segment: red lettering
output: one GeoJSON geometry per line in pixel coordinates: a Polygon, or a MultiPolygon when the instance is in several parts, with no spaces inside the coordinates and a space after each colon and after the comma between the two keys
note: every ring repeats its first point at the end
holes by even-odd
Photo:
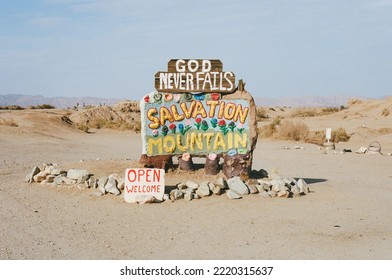
{"type": "Polygon", "coordinates": [[[159,169],[154,169],[154,178],[153,176],[155,183],[156,181],[160,182],[161,178],[161,170],[159,169]]]}
{"type": "Polygon", "coordinates": [[[128,171],[128,175],[127,175],[129,183],[130,182],[134,182],[136,179],[136,171],[132,169],[128,171]],[[133,173],[133,177],[131,177],[131,173],[133,173]]]}

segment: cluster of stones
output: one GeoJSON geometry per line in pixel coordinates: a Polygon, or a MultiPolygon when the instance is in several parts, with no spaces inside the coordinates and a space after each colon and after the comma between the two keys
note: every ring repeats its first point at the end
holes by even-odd
{"type": "Polygon", "coordinates": [[[227,180],[221,177],[215,182],[205,181],[199,184],[191,181],[183,182],[179,183],[169,194],[165,194],[164,200],[169,200],[173,201],[181,199],[190,200],[202,198],[213,194],[220,195],[225,193],[231,199],[241,199],[244,195],[255,194],[259,194],[262,198],[281,197],[287,198],[292,197],[297,197],[309,193],[309,188],[306,182],[302,179],[297,180],[291,177],[282,177],[275,173],[272,173],[268,178],[258,179],[250,179],[245,183],[240,177],[236,176],[227,180]]]}
{"type": "Polygon", "coordinates": [[[101,196],[107,193],[115,195],[120,195],[122,190],[124,189],[124,179],[116,174],[112,174],[106,177],[96,178],[86,170],[82,169],[70,169],[66,171],[58,167],[57,163],[45,163],[41,166],[35,166],[30,173],[26,175],[25,182],[30,183],[35,183],[33,182],[44,184],[55,187],[62,187],[84,189],[94,189],[96,190],[92,193],[97,196],[101,196]]]}

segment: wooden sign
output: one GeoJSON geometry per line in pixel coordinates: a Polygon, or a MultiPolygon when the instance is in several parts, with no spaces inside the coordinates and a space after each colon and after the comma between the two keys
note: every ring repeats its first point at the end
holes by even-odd
{"type": "Polygon", "coordinates": [[[195,92],[202,93],[200,92],[209,93],[213,92],[226,93],[232,93],[235,89],[235,76],[233,72],[223,72],[223,66],[220,60],[212,59],[213,60],[201,59],[178,59],[176,60],[170,60],[168,64],[168,72],[157,72],[155,76],[155,87],[158,92],[172,93],[195,92]]]}
{"type": "Polygon", "coordinates": [[[164,181],[165,169],[139,168],[133,168],[131,169],[126,169],[125,175],[124,200],[129,203],[135,203],[139,201],[144,197],[151,197],[153,196],[157,199],[162,201],[165,189],[165,179],[164,181]]]}

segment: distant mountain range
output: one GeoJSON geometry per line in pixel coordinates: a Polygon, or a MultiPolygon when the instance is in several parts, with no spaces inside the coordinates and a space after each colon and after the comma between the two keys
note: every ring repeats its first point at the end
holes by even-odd
{"type": "Polygon", "coordinates": [[[31,95],[9,94],[4,95],[0,95],[0,106],[11,105],[17,105],[22,107],[26,107],[31,105],[34,106],[42,104],[49,104],[54,106],[57,108],[66,108],[73,107],[79,105],[108,105],[112,105],[122,100],[122,99],[107,98],[87,97],[46,97],[39,95],[31,95]]]}
{"type": "MultiPolygon", "coordinates": [[[[324,97],[318,96],[304,96],[302,97],[284,97],[278,98],[258,97],[254,97],[255,101],[258,106],[269,107],[329,107],[339,107],[342,105],[346,106],[349,99],[357,98],[359,97],[339,96],[328,96],[324,97]]],[[[359,98],[362,99],[367,99],[365,98],[359,98]]]]}
{"type": "MultiPolygon", "coordinates": [[[[124,99],[88,97],[46,97],[38,95],[5,94],[7,95],[0,95],[0,106],[13,105],[18,105],[23,107],[40,105],[41,104],[49,104],[54,106],[57,108],[64,108],[73,107],[78,105],[112,105],[117,103],[124,99]]],[[[309,96],[307,97],[284,97],[280,98],[258,97],[254,97],[255,101],[258,106],[271,107],[339,107],[342,105],[347,105],[347,101],[354,97],[342,96],[329,96],[325,97],[315,96],[309,96]]]]}

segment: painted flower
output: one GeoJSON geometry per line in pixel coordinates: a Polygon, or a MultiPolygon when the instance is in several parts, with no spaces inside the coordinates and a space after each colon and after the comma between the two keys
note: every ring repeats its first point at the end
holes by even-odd
{"type": "Polygon", "coordinates": [[[196,118],[195,121],[197,123],[193,124],[197,127],[197,130],[199,130],[201,125],[202,119],[200,118],[196,118]]]}
{"type": "Polygon", "coordinates": [[[219,100],[220,98],[220,93],[211,93],[211,98],[214,100],[219,100]]]}
{"type": "Polygon", "coordinates": [[[176,125],[173,123],[172,122],[169,126],[169,128],[172,133],[176,133],[176,125]]]}
{"type": "Polygon", "coordinates": [[[169,93],[165,93],[164,96],[165,101],[172,101],[173,99],[173,94],[169,93]]]}
{"type": "Polygon", "coordinates": [[[179,102],[181,98],[181,94],[174,94],[174,101],[179,102]]]}
{"type": "Polygon", "coordinates": [[[183,124],[179,124],[178,127],[180,131],[184,130],[184,125],[183,124]]]}
{"type": "Polygon", "coordinates": [[[218,126],[221,127],[222,127],[226,125],[226,124],[225,120],[221,119],[220,121],[219,119],[218,126]]]}
{"type": "Polygon", "coordinates": [[[147,103],[149,103],[150,99],[150,96],[148,95],[147,94],[144,98],[144,102],[147,103]]]}
{"type": "Polygon", "coordinates": [[[228,124],[228,128],[233,132],[236,126],[236,124],[232,121],[228,124]]]}
{"type": "Polygon", "coordinates": [[[163,125],[162,128],[162,135],[166,136],[169,130],[167,126],[165,125],[163,125]]]}
{"type": "Polygon", "coordinates": [[[205,131],[209,128],[209,126],[206,120],[203,120],[201,124],[201,128],[204,132],[205,131]]]}
{"type": "Polygon", "coordinates": [[[218,122],[216,118],[214,118],[210,120],[211,125],[214,129],[216,127],[218,122]]]}
{"type": "Polygon", "coordinates": [[[194,98],[197,100],[204,100],[205,96],[205,94],[201,93],[199,94],[194,94],[194,98]]]}
{"type": "Polygon", "coordinates": [[[240,122],[237,126],[237,130],[242,134],[242,133],[244,129],[244,125],[241,123],[240,122]]]}
{"type": "Polygon", "coordinates": [[[158,92],[157,91],[154,95],[155,102],[156,101],[161,101],[162,97],[162,94],[158,92]]]}
{"type": "Polygon", "coordinates": [[[153,137],[157,137],[159,134],[158,129],[157,131],[156,129],[152,131],[152,133],[153,137]]]}
{"type": "Polygon", "coordinates": [[[223,134],[226,135],[228,131],[228,128],[226,126],[226,121],[222,119],[220,121],[219,119],[218,125],[223,134]]]}
{"type": "Polygon", "coordinates": [[[179,124],[178,127],[179,130],[182,135],[184,135],[191,127],[190,125],[186,125],[184,126],[183,124],[179,124]]]}

